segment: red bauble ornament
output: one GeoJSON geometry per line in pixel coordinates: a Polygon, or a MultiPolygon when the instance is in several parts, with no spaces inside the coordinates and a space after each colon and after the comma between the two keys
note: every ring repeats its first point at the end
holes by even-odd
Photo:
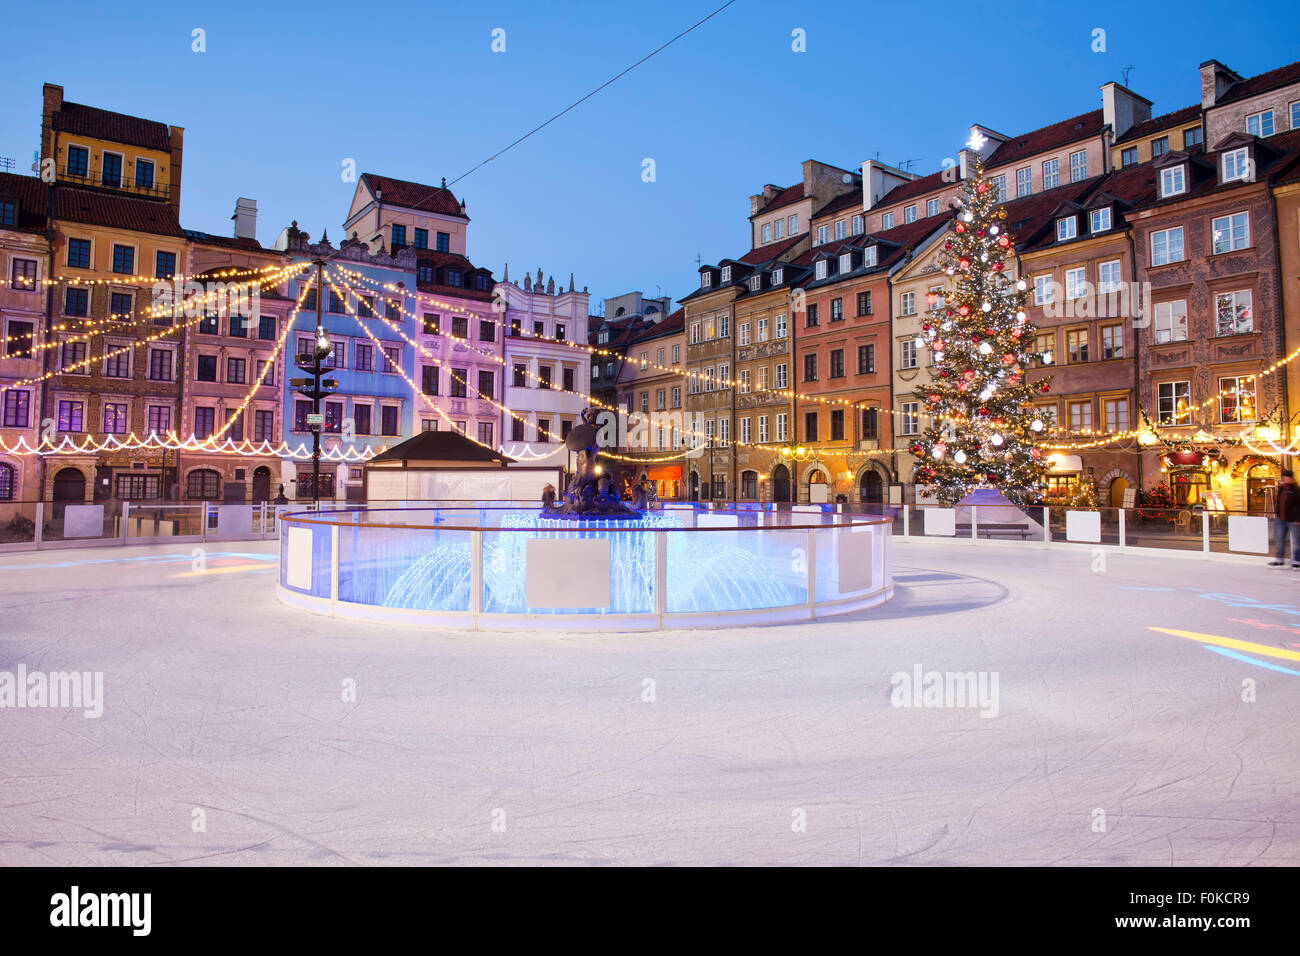
{"type": "Polygon", "coordinates": [[[1012,375],[1008,376],[1008,384],[1013,385],[1017,384],[1019,380],[1017,375],[1012,375]]]}
{"type": "Polygon", "coordinates": [[[945,240],[944,249],[950,251],[952,247],[952,243],[950,239],[946,242],[945,240]]]}
{"type": "Polygon", "coordinates": [[[959,222],[955,227],[955,231],[960,234],[965,232],[966,228],[964,224],[959,222]]]}
{"type": "Polygon", "coordinates": [[[975,376],[975,372],[972,370],[968,370],[963,373],[963,377],[968,381],[972,381],[975,376]]]}
{"type": "Polygon", "coordinates": [[[990,415],[990,411],[987,407],[983,407],[979,409],[979,415],[986,417],[990,415]]]}
{"type": "Polygon", "coordinates": [[[969,314],[969,307],[964,304],[958,307],[958,313],[963,317],[969,314]]]}
{"type": "Polygon", "coordinates": [[[987,480],[991,482],[996,483],[1000,481],[1000,476],[993,473],[988,473],[986,476],[987,480]]]}
{"type": "Polygon", "coordinates": [[[960,268],[964,270],[970,269],[971,262],[968,258],[964,257],[960,257],[958,263],[960,268]]]}
{"type": "Polygon", "coordinates": [[[985,232],[983,229],[979,229],[976,234],[978,238],[982,238],[985,236],[985,232]]]}
{"type": "Polygon", "coordinates": [[[1012,330],[1011,334],[1013,338],[1018,338],[1022,335],[1022,331],[1020,328],[1016,328],[1012,330]]]}
{"type": "Polygon", "coordinates": [[[950,373],[946,370],[940,370],[940,377],[945,378],[949,377],[950,373]]]}
{"type": "Polygon", "coordinates": [[[1039,385],[1039,392],[1046,393],[1050,391],[1050,386],[1049,382],[1045,381],[1039,385]]]}
{"type": "Polygon", "coordinates": [[[931,403],[938,403],[940,399],[939,394],[933,393],[929,395],[929,399],[931,403]]]}
{"type": "Polygon", "coordinates": [[[987,184],[982,183],[977,186],[977,191],[980,195],[987,191],[987,184]]]}
{"type": "Polygon", "coordinates": [[[958,383],[958,388],[960,392],[965,393],[968,389],[968,385],[964,382],[958,383]]]}
{"type": "Polygon", "coordinates": [[[1006,235],[1002,235],[997,241],[999,246],[1006,248],[1010,245],[1010,240],[1006,235]]]}
{"type": "Polygon", "coordinates": [[[995,262],[993,265],[993,270],[999,272],[1003,270],[1004,266],[1002,262],[995,262]]]}
{"type": "Polygon", "coordinates": [[[1031,449],[1031,457],[1036,459],[1041,457],[1041,451],[1036,447],[1031,449]]]}
{"type": "Polygon", "coordinates": [[[1012,353],[1007,353],[1002,356],[1004,364],[1010,364],[1014,361],[1015,357],[1012,353]]]}

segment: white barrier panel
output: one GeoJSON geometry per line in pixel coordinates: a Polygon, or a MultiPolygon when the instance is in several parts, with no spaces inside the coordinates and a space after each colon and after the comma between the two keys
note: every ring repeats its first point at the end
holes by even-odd
{"type": "Polygon", "coordinates": [[[1101,543],[1101,513],[1094,511],[1068,511],[1066,515],[1066,537],[1068,541],[1095,543],[1101,543]]]}
{"type": "Polygon", "coordinates": [[[217,514],[217,532],[221,534],[251,534],[254,507],[247,505],[221,505],[216,508],[217,514]]]}
{"type": "Polygon", "coordinates": [[[1261,516],[1229,515],[1228,520],[1228,546],[1230,551],[1263,554],[1267,554],[1269,550],[1268,527],[1269,518],[1261,516]]]}
{"type": "Polygon", "coordinates": [[[853,531],[864,530],[867,534],[849,533],[838,533],[838,589],[841,594],[870,589],[873,585],[873,564],[872,555],[874,539],[874,528],[867,527],[853,531]]]}
{"type": "Polygon", "coordinates": [[[63,538],[77,538],[104,537],[104,505],[100,505],[69,505],[65,507],[63,538]]]}
{"type": "Polygon", "coordinates": [[[922,510],[924,534],[928,536],[956,536],[956,510],[951,508],[926,508],[922,510]]]}
{"type": "Polygon", "coordinates": [[[608,538],[582,539],[530,538],[526,543],[526,582],[525,601],[529,608],[567,608],[608,609],[611,603],[610,580],[610,542],[608,538]]]}
{"type": "Polygon", "coordinates": [[[733,514],[702,513],[696,518],[696,527],[738,527],[739,523],[738,516],[733,514]]]}
{"type": "Polygon", "coordinates": [[[312,532],[309,528],[291,527],[287,531],[287,555],[286,584],[291,587],[310,591],[312,584],[312,532]]]}

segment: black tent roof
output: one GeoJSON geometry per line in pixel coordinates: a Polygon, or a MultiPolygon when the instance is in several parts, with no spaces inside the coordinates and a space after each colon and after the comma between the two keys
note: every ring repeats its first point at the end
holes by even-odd
{"type": "Polygon", "coordinates": [[[439,431],[423,431],[373,457],[369,463],[409,461],[442,461],[479,462],[487,464],[501,464],[514,463],[514,459],[489,449],[471,440],[456,430],[439,431]]]}

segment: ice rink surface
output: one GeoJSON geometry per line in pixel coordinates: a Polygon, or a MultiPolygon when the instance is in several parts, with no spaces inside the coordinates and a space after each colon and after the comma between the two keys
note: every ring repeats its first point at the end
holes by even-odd
{"type": "Polygon", "coordinates": [[[59,709],[0,709],[0,864],[254,864],[991,864],[1300,865],[1300,673],[1300,661],[1232,650],[1154,627],[1300,650],[1300,573],[1245,564],[1109,553],[1101,569],[1093,552],[895,541],[896,599],[870,612],[808,625],[617,635],[455,633],[363,625],[292,611],[274,598],[273,542],[209,545],[205,568],[195,569],[190,546],[0,554],[0,671],[103,671],[104,711],[98,719],[59,709]],[[997,716],[983,717],[977,707],[893,707],[891,676],[972,671],[998,681],[997,716]]]}

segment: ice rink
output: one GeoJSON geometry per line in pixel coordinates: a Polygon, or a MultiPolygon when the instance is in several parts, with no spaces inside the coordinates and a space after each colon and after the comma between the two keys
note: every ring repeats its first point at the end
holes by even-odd
{"type": "Polygon", "coordinates": [[[810,625],[625,635],[488,634],[421,631],[338,621],[288,609],[274,598],[274,542],[210,545],[199,569],[188,546],[0,554],[0,672],[103,671],[103,716],[66,709],[0,709],[0,864],[987,864],[1300,865],[1300,661],[1286,656],[1300,651],[1300,573],[1244,563],[1112,553],[1102,561],[1090,551],[895,541],[896,599],[870,612],[810,625]],[[995,717],[975,706],[902,707],[893,675],[972,672],[997,688],[995,717]]]}

